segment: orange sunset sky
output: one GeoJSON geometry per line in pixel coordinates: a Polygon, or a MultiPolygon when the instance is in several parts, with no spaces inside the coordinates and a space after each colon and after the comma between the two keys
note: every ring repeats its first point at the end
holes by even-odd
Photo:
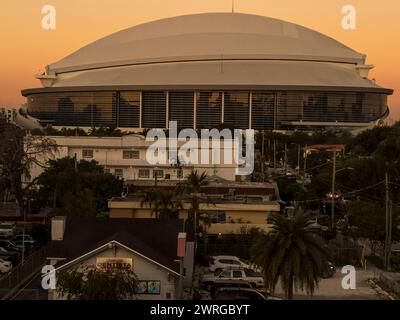
{"type": "MultiPolygon", "coordinates": [[[[49,0],[45,1],[35,0],[1,0],[0,5],[0,32],[1,36],[0,65],[0,107],[17,107],[26,100],[20,94],[21,89],[41,86],[33,76],[44,70],[44,66],[59,60],[68,54],[93,41],[122,29],[152,20],[186,14],[210,12],[231,12],[231,0],[49,0]],[[54,5],[57,11],[57,30],[46,31],[41,28],[41,9],[44,4],[54,5]]],[[[389,100],[392,119],[400,119],[400,64],[397,60],[400,56],[400,0],[351,0],[347,1],[335,0],[316,1],[312,0],[235,0],[235,11],[273,17],[302,25],[318,31],[334,38],[359,52],[367,54],[367,63],[375,65],[369,78],[375,78],[380,86],[394,89],[395,93],[389,100]],[[357,12],[357,30],[343,30],[341,26],[342,6],[347,4],[355,5],[357,12]]]]}

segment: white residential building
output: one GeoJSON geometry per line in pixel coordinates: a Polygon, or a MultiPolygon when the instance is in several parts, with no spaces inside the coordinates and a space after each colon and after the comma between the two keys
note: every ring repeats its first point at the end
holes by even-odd
{"type": "MultiPolygon", "coordinates": [[[[198,170],[199,173],[205,172],[209,175],[214,175],[230,181],[235,181],[237,166],[233,158],[230,164],[228,160],[228,154],[233,154],[232,140],[220,140],[220,148],[215,148],[210,141],[208,149],[204,149],[201,151],[208,154],[208,161],[202,161],[199,148],[197,156],[199,164],[185,164],[181,156],[178,166],[174,160],[169,157],[167,162],[163,164],[151,164],[146,158],[146,153],[148,149],[155,141],[147,141],[144,136],[136,134],[130,134],[119,137],[65,136],[48,136],[48,138],[54,140],[58,147],[52,158],[55,159],[66,157],[76,157],[77,161],[84,160],[90,161],[95,160],[109,172],[126,180],[143,180],[156,179],[179,180],[184,179],[191,170],[198,170]],[[216,162],[213,157],[219,158],[216,162]]],[[[39,166],[34,166],[31,170],[31,178],[37,177],[44,169],[39,166]]],[[[185,141],[177,141],[178,149],[187,142],[185,141]]],[[[170,141],[166,137],[165,142],[167,146],[170,141]]],[[[190,156],[190,152],[195,152],[194,149],[185,154],[190,156]]],[[[42,159],[41,162],[45,163],[47,159],[42,159]]],[[[199,146],[202,141],[199,139],[199,146]]]]}

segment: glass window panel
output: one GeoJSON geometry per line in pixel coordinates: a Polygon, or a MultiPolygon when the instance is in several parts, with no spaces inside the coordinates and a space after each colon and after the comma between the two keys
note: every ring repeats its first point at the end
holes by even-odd
{"type": "Polygon", "coordinates": [[[202,128],[211,129],[220,127],[221,122],[222,108],[222,92],[215,91],[213,92],[198,92],[196,96],[196,106],[197,110],[196,115],[196,127],[201,129],[202,128]]]}
{"type": "Polygon", "coordinates": [[[119,93],[119,127],[139,128],[140,124],[139,122],[140,112],[140,92],[128,91],[124,91],[119,93]]]}
{"type": "Polygon", "coordinates": [[[246,129],[249,127],[249,92],[244,92],[235,91],[231,92],[224,92],[224,125],[228,127],[246,129]]]}

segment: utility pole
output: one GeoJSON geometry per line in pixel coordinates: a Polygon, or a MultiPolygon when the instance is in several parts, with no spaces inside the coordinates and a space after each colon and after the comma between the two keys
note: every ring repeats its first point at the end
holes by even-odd
{"type": "Polygon", "coordinates": [[[300,176],[300,155],[301,151],[300,144],[298,144],[298,150],[297,165],[297,175],[300,176]]]}
{"type": "Polygon", "coordinates": [[[274,169],[276,169],[276,140],[274,136],[273,145],[273,157],[274,169]]]}
{"type": "Polygon", "coordinates": [[[388,260],[389,252],[388,253],[389,243],[389,218],[390,212],[389,214],[390,209],[389,207],[390,203],[389,196],[389,179],[388,174],[386,171],[385,178],[385,191],[386,195],[385,204],[385,209],[386,213],[385,218],[385,243],[384,260],[384,264],[387,271],[389,266],[388,260]]]}
{"type": "Polygon", "coordinates": [[[264,161],[265,157],[264,159],[265,152],[264,148],[265,138],[265,132],[266,131],[262,130],[262,137],[261,154],[261,167],[262,181],[265,181],[264,176],[264,167],[265,159],[264,161]]]}
{"type": "Polygon", "coordinates": [[[333,233],[335,230],[335,206],[334,208],[335,202],[335,188],[336,170],[336,148],[335,148],[333,153],[333,157],[332,176],[332,192],[331,197],[332,195],[331,202],[331,212],[332,228],[333,233]]]}
{"type": "Polygon", "coordinates": [[[390,201],[389,220],[388,240],[388,271],[391,271],[391,259],[392,241],[392,223],[393,207],[393,203],[394,202],[390,201]]]}
{"type": "Polygon", "coordinates": [[[285,141],[284,150],[284,160],[285,174],[287,174],[287,144],[285,141]]]}
{"type": "Polygon", "coordinates": [[[304,180],[306,177],[306,170],[307,154],[307,143],[304,149],[304,169],[303,167],[304,175],[304,180]]]}

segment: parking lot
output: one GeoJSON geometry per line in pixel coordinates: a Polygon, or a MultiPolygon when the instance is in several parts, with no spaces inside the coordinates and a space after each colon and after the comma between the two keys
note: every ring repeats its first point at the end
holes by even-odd
{"type": "MultiPolygon", "coordinates": [[[[356,275],[356,289],[352,290],[344,290],[341,285],[342,280],[345,275],[341,274],[339,267],[335,275],[331,278],[321,280],[319,287],[315,292],[313,296],[309,296],[304,292],[298,292],[294,294],[294,299],[297,300],[382,300],[386,299],[383,295],[379,294],[377,290],[373,289],[368,280],[375,277],[375,272],[373,269],[369,270],[357,270],[356,275]]],[[[283,291],[279,286],[276,291],[276,296],[283,296],[283,291]]]]}
{"type": "MultiPolygon", "coordinates": [[[[308,295],[305,291],[300,290],[294,293],[294,299],[297,300],[384,300],[389,298],[382,290],[377,290],[371,280],[378,277],[378,269],[372,265],[367,270],[361,269],[356,269],[356,288],[347,290],[342,287],[342,280],[347,275],[341,273],[342,268],[337,266],[335,274],[325,279],[321,279],[317,288],[312,296],[308,295]]],[[[196,278],[203,284],[202,288],[206,287],[204,284],[208,277],[215,277],[214,273],[209,271],[209,267],[201,266],[196,267],[196,278]]],[[[273,296],[279,298],[285,298],[284,292],[278,283],[278,285],[273,296]]],[[[222,277],[228,280],[229,279],[235,279],[234,275],[222,277]]],[[[205,291],[205,299],[209,299],[205,291]]],[[[249,279],[242,279],[246,282],[249,279]]]]}

